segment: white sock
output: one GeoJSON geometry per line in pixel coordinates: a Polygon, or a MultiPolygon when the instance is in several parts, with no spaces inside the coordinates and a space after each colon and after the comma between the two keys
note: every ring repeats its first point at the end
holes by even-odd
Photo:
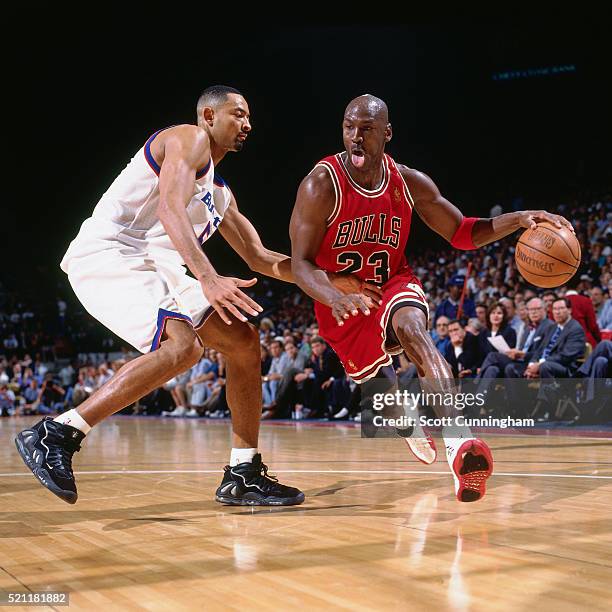
{"type": "Polygon", "coordinates": [[[75,428],[81,431],[82,433],[87,434],[92,428],[81,416],[75,409],[72,409],[63,413],[54,419],[55,422],[59,422],[70,426],[75,428]]]}
{"type": "Polygon", "coordinates": [[[233,467],[241,463],[252,462],[253,457],[258,453],[258,448],[232,448],[231,453],[230,462],[230,466],[233,467]]]}

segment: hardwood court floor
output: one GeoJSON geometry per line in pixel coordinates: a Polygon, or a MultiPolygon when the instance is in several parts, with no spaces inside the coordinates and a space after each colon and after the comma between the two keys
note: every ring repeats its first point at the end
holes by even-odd
{"type": "Polygon", "coordinates": [[[80,498],[75,507],[66,504],[44,489],[26,470],[15,451],[11,438],[32,419],[0,419],[0,591],[69,590],[72,609],[107,610],[257,609],[444,610],[547,610],[610,609],[612,598],[612,439],[562,436],[488,436],[497,463],[488,493],[482,502],[461,504],[453,499],[451,478],[444,458],[428,468],[412,458],[401,440],[363,440],[352,425],[265,424],[260,438],[265,460],[284,482],[301,487],[308,495],[304,506],[274,509],[222,507],[212,500],[229,452],[229,425],[224,422],[116,417],[94,429],[75,458],[80,498]]]}

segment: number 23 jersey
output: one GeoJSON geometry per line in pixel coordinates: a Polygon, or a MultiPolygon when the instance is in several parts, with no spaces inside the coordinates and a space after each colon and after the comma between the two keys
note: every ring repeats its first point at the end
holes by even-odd
{"type": "Polygon", "coordinates": [[[338,154],[323,159],[314,168],[323,167],[329,174],[335,190],[335,206],[327,221],[327,229],[315,261],[317,266],[329,272],[340,272],[353,273],[363,280],[383,286],[395,275],[410,271],[404,254],[409,234],[414,202],[409,190],[393,159],[385,153],[383,159],[383,179],[379,187],[373,190],[367,190],[356,183],[350,175],[342,155],[338,154]]]}

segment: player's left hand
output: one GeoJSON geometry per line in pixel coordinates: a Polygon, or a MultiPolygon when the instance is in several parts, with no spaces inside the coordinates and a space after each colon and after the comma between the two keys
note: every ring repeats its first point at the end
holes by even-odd
{"type": "Polygon", "coordinates": [[[377,285],[363,281],[353,274],[333,273],[328,273],[328,277],[330,281],[334,286],[345,294],[361,294],[368,298],[372,302],[367,305],[371,308],[378,307],[382,302],[382,289],[377,285]]]}
{"type": "Polygon", "coordinates": [[[519,211],[519,226],[529,229],[534,229],[539,222],[548,221],[560,229],[564,227],[575,234],[575,230],[569,221],[565,217],[542,210],[532,210],[528,211],[519,211]]]}

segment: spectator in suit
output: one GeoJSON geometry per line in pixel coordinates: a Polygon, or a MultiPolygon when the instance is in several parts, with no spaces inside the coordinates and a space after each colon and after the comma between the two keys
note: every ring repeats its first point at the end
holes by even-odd
{"type": "Polygon", "coordinates": [[[586,397],[587,402],[593,401],[597,395],[603,396],[603,393],[597,393],[606,389],[606,378],[612,377],[612,341],[603,339],[576,372],[576,377],[588,378],[587,384],[586,397]]]}
{"type": "Polygon", "coordinates": [[[350,398],[350,389],[341,362],[332,349],[328,347],[324,339],[319,336],[313,336],[311,343],[312,356],[304,372],[296,375],[295,380],[299,383],[303,383],[303,405],[311,410],[310,417],[328,416],[328,407],[335,413],[340,411],[343,406],[347,406],[350,398]]]}
{"type": "MultiPolygon", "coordinates": [[[[453,275],[447,284],[449,296],[440,303],[435,312],[435,321],[441,316],[446,316],[449,320],[457,318],[458,307],[461,294],[465,281],[465,277],[461,275],[453,275]]],[[[475,304],[472,299],[465,297],[462,309],[462,317],[470,318],[476,316],[475,304]]]]}
{"type": "Polygon", "coordinates": [[[603,305],[601,309],[601,313],[598,317],[598,324],[601,330],[612,330],[612,276],[608,282],[608,296],[603,305]]]}
{"type": "Polygon", "coordinates": [[[553,313],[556,325],[549,328],[537,349],[532,355],[528,363],[513,362],[505,367],[506,377],[513,378],[547,379],[571,377],[578,368],[578,360],[584,355],[586,338],[585,333],[579,323],[572,318],[571,311],[571,302],[566,298],[559,298],[553,304],[553,313]]]}
{"type": "Polygon", "coordinates": [[[507,311],[505,307],[499,302],[493,302],[489,307],[487,313],[487,328],[478,335],[478,346],[479,350],[478,363],[479,365],[483,363],[489,353],[498,351],[488,340],[491,337],[502,336],[510,348],[516,347],[516,331],[509,325],[507,311]]]}
{"type": "Polygon", "coordinates": [[[275,418],[287,418],[291,415],[291,411],[297,400],[297,384],[295,380],[296,375],[302,373],[305,369],[307,360],[306,356],[300,353],[293,339],[287,339],[284,345],[284,351],[288,359],[288,365],[278,386],[274,405],[270,406],[262,415],[262,419],[275,418]]]}
{"type": "Polygon", "coordinates": [[[275,405],[276,396],[278,387],[283,377],[289,366],[289,356],[283,351],[283,346],[280,340],[276,339],[270,343],[270,351],[272,358],[270,366],[267,372],[262,377],[263,404],[265,409],[269,409],[275,405]]]}
{"type": "Polygon", "coordinates": [[[605,301],[605,296],[602,287],[595,285],[597,286],[592,287],[588,293],[594,308],[596,317],[598,320],[602,313],[605,301]]]}
{"type": "Polygon", "coordinates": [[[505,308],[506,314],[507,324],[514,329],[517,336],[518,336],[520,331],[524,324],[520,316],[517,311],[517,309],[513,300],[507,297],[503,297],[499,299],[499,303],[505,308]]]}
{"type": "Polygon", "coordinates": [[[517,348],[512,348],[504,353],[493,351],[488,354],[481,366],[479,376],[480,380],[478,390],[480,392],[487,392],[491,384],[492,380],[504,376],[505,368],[513,362],[522,363],[528,363],[533,355],[538,349],[543,339],[550,328],[554,327],[554,323],[547,318],[544,302],[539,298],[532,298],[526,306],[529,318],[529,326],[526,333],[522,336],[517,348]]]}
{"type": "Polygon", "coordinates": [[[567,283],[567,289],[565,296],[571,303],[571,317],[580,324],[584,330],[586,335],[586,339],[593,348],[601,341],[601,336],[599,326],[598,326],[592,301],[588,297],[581,295],[577,292],[577,287],[580,282],[580,279],[576,273],[567,283]]]}
{"type": "Polygon", "coordinates": [[[449,322],[449,334],[450,342],[445,351],[444,357],[451,367],[454,377],[459,378],[474,376],[476,373],[478,358],[478,342],[477,337],[470,333],[465,331],[460,321],[454,319],[449,322]]]}
{"type": "Polygon", "coordinates": [[[531,324],[528,311],[527,303],[523,301],[518,301],[516,307],[516,311],[521,321],[521,325],[519,326],[518,330],[515,329],[517,336],[517,342],[516,346],[519,347],[523,344],[526,338],[530,331],[531,324]]]}

